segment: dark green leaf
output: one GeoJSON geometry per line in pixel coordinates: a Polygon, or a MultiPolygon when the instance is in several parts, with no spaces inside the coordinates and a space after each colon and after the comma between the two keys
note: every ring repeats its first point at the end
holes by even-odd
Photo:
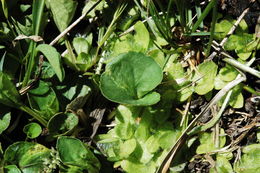
{"type": "Polygon", "coordinates": [[[79,121],[77,116],[71,113],[59,113],[51,118],[48,123],[47,127],[48,127],[50,133],[55,136],[69,133],[78,123],[78,121],[79,121]]]}
{"type": "Polygon", "coordinates": [[[1,103],[8,106],[13,107],[18,107],[22,104],[20,100],[20,96],[14,85],[10,80],[8,76],[4,73],[0,71],[0,103],[1,103]]]}
{"type": "Polygon", "coordinates": [[[59,111],[59,103],[56,94],[53,89],[48,86],[48,84],[42,81],[41,80],[37,88],[31,90],[28,96],[29,102],[32,108],[39,112],[41,116],[46,119],[49,119],[55,114],[59,111]]]}

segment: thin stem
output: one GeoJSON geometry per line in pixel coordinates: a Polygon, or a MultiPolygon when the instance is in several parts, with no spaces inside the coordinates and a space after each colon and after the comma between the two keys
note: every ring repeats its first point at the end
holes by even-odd
{"type": "Polygon", "coordinates": [[[260,72],[250,67],[235,60],[230,58],[225,58],[222,60],[233,66],[241,70],[249,73],[259,78],[260,78],[260,72]]]}
{"type": "Polygon", "coordinates": [[[94,9],[102,0],[100,0],[94,4],[86,13],[84,13],[75,21],[62,32],[48,45],[51,45],[52,46],[58,42],[58,40],[59,40],[63,37],[72,29],[83,19],[84,19],[86,15],[94,9]]]}
{"type": "Polygon", "coordinates": [[[193,128],[200,117],[206,113],[209,109],[211,107],[215,104],[229,91],[234,87],[240,83],[246,80],[246,77],[239,74],[238,78],[229,83],[216,94],[213,98],[207,105],[199,114],[200,115],[196,116],[188,126],[182,133],[182,134],[177,140],[167,155],[164,159],[161,165],[157,171],[157,173],[167,171],[168,168],[166,168],[172,161],[172,160],[176,155],[177,151],[182,147],[181,143],[182,145],[186,140],[191,132],[192,132],[193,128]]]}
{"type": "Polygon", "coordinates": [[[252,94],[258,96],[260,96],[260,92],[255,91],[254,89],[246,85],[245,86],[244,84],[243,89],[252,94]]]}
{"type": "Polygon", "coordinates": [[[40,116],[37,114],[39,113],[37,113],[28,107],[26,106],[20,106],[19,108],[23,111],[27,113],[32,116],[32,117],[38,121],[45,127],[47,127],[47,121],[40,116]]]}

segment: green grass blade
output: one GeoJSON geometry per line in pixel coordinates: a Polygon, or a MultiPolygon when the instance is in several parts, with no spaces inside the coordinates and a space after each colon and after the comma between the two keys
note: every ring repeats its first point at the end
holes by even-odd
{"type": "MultiPolygon", "coordinates": [[[[201,7],[200,6],[200,2],[197,0],[195,2],[195,8],[197,16],[197,18],[200,18],[202,14],[201,7]]],[[[203,26],[203,21],[202,21],[199,26],[201,28],[203,28],[204,24],[203,26]]]]}
{"type": "Polygon", "coordinates": [[[206,56],[208,56],[210,54],[211,46],[213,39],[215,31],[215,27],[217,20],[217,4],[215,0],[213,1],[215,1],[213,9],[212,20],[210,31],[210,36],[209,41],[206,52],[206,56]]]}
{"type": "Polygon", "coordinates": [[[216,2],[216,0],[214,0],[210,1],[210,2],[204,10],[201,15],[196,22],[192,28],[192,31],[190,32],[195,32],[196,30],[200,25],[205,18],[208,14],[210,11],[214,6],[216,2]]]}
{"type": "MultiPolygon", "coordinates": [[[[33,18],[32,24],[34,35],[39,35],[40,28],[42,20],[44,6],[45,4],[45,0],[34,0],[33,3],[33,8],[32,12],[33,18]]],[[[27,54],[30,54],[30,56],[25,56],[29,58],[30,59],[26,59],[27,65],[25,76],[24,78],[22,87],[25,87],[28,83],[30,79],[31,75],[36,63],[36,61],[35,57],[37,53],[35,47],[36,49],[36,44],[34,41],[30,41],[30,45],[27,54]]]]}

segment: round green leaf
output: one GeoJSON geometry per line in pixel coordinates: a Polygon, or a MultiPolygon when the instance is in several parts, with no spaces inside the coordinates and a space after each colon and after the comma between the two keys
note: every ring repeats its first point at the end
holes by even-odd
{"type": "Polygon", "coordinates": [[[62,136],[58,138],[56,147],[59,154],[61,160],[63,164],[70,166],[77,166],[82,168],[83,169],[88,170],[88,172],[97,173],[99,172],[100,166],[99,160],[95,157],[95,155],[91,152],[89,148],[88,148],[79,140],[78,139],[64,136],[62,136]]]}
{"type": "Polygon", "coordinates": [[[110,100],[118,103],[134,105],[138,106],[151,105],[157,103],[160,99],[160,94],[151,91],[162,81],[163,76],[162,71],[160,67],[152,58],[141,53],[131,52],[121,54],[117,57],[113,58],[111,62],[107,64],[105,72],[101,76],[100,82],[100,86],[102,93],[106,98],[110,100]]]}
{"type": "Polygon", "coordinates": [[[78,123],[78,121],[79,121],[77,116],[71,113],[61,113],[54,115],[49,121],[47,127],[48,128],[50,133],[54,135],[60,135],[69,133],[78,123]]]}
{"type": "Polygon", "coordinates": [[[226,82],[227,82],[231,81],[235,79],[238,73],[238,72],[234,67],[230,66],[226,66],[226,67],[221,68],[219,72],[219,75],[220,79],[226,82]]]}
{"type": "Polygon", "coordinates": [[[41,126],[39,124],[35,123],[29,123],[31,124],[26,124],[28,125],[24,126],[23,131],[27,136],[27,137],[32,139],[37,137],[41,134],[42,130],[41,126]]]}

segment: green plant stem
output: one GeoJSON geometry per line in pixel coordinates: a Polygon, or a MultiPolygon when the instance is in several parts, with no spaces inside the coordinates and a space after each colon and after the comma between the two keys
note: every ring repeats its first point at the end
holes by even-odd
{"type": "Polygon", "coordinates": [[[115,27],[115,23],[122,13],[126,7],[128,5],[124,4],[119,4],[119,5],[117,9],[114,14],[113,18],[105,33],[99,41],[98,39],[98,45],[95,56],[93,62],[94,65],[99,60],[98,55],[101,48],[105,43],[112,33],[114,31],[115,27]]]}
{"type": "Polygon", "coordinates": [[[210,121],[203,125],[194,127],[194,129],[193,129],[187,134],[192,135],[193,135],[197,133],[205,131],[210,128],[214,126],[219,120],[224,111],[228,104],[231,97],[232,91],[233,90],[230,90],[227,95],[221,107],[221,108],[216,116],[213,117],[210,121]]]}
{"type": "Polygon", "coordinates": [[[76,69],[79,70],[77,66],[76,65],[76,58],[71,45],[67,38],[65,38],[65,45],[68,51],[68,54],[71,60],[71,61],[76,69]]]}
{"type": "Polygon", "coordinates": [[[254,89],[246,85],[244,85],[243,88],[245,90],[252,94],[257,95],[255,96],[260,96],[260,92],[255,91],[254,89]]]}
{"type": "MultiPolygon", "coordinates": [[[[32,73],[36,63],[36,58],[35,58],[37,54],[36,45],[37,45],[34,41],[30,41],[30,44],[29,49],[26,56],[25,55],[26,59],[27,66],[25,75],[24,79],[22,83],[22,87],[24,87],[28,84],[32,73]],[[27,55],[29,54],[30,56],[27,55]],[[29,56],[29,60],[28,58],[29,56]]],[[[33,18],[33,27],[34,35],[39,35],[40,28],[42,19],[45,2],[45,0],[34,0],[33,3],[33,8],[32,12],[33,18]]]]}
{"type": "Polygon", "coordinates": [[[36,43],[34,41],[30,41],[29,51],[28,52],[26,56],[25,55],[26,60],[26,64],[28,64],[27,66],[25,75],[22,83],[22,87],[24,87],[29,83],[30,77],[32,73],[33,69],[35,65],[35,57],[36,53],[35,51],[36,47],[36,43]],[[33,51],[30,51],[31,50],[33,51]]]}
{"type": "Polygon", "coordinates": [[[37,113],[28,107],[26,106],[22,106],[18,107],[21,108],[19,109],[27,113],[37,120],[38,121],[45,127],[47,127],[47,121],[40,116],[37,114],[39,113],[37,113]]]}
{"type": "Polygon", "coordinates": [[[260,78],[260,72],[250,67],[235,60],[230,58],[225,58],[222,60],[233,66],[241,70],[249,73],[259,78],[260,78]]]}

